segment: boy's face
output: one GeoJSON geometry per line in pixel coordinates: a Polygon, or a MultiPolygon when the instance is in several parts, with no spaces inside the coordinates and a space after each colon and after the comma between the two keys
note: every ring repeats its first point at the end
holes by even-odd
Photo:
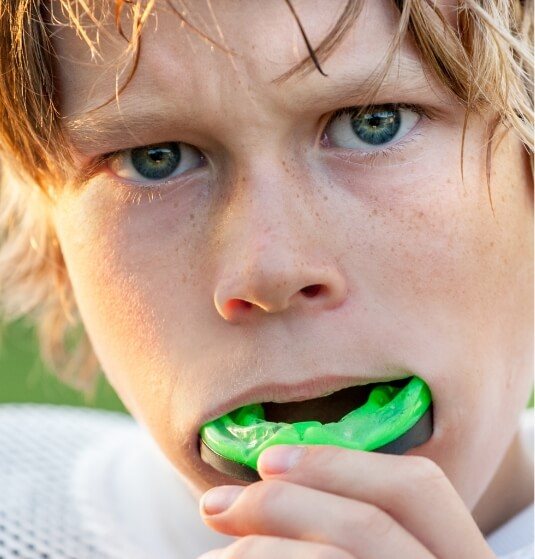
{"type": "MultiPolygon", "coordinates": [[[[375,145],[347,114],[328,123],[336,109],[363,104],[358,84],[378,68],[397,26],[396,13],[388,1],[365,1],[362,15],[322,66],[328,78],[315,71],[279,84],[272,82],[307,55],[305,44],[285,3],[219,0],[213,3],[189,2],[185,17],[234,54],[212,47],[161,4],[145,25],[138,69],[119,99],[92,114],[96,120],[78,124],[73,137],[80,168],[105,152],[169,142],[154,160],[142,151],[101,166],[84,186],[67,189],[58,200],[53,218],[83,322],[107,376],[135,417],[146,425],[164,452],[197,491],[230,480],[201,462],[196,445],[201,424],[247,403],[315,397],[354,384],[418,375],[428,383],[434,396],[435,431],[430,441],[411,452],[430,457],[440,465],[470,508],[477,501],[508,447],[531,386],[532,294],[532,196],[527,160],[518,141],[508,134],[492,154],[491,191],[495,215],[489,202],[485,170],[487,120],[471,116],[466,134],[463,183],[461,176],[461,141],[464,113],[445,88],[425,73],[411,44],[405,43],[374,103],[408,104],[387,114],[401,125],[395,135],[387,128],[375,145]],[[146,177],[162,154],[181,162],[171,176],[159,181],[146,177]],[[413,106],[421,107],[433,118],[416,113],[413,106]]],[[[62,109],[67,124],[115,95],[115,65],[124,48],[110,16],[107,27],[114,41],[101,34],[103,60],[91,61],[88,50],[72,29],[58,29],[55,39],[62,109]]],[[[317,46],[338,18],[345,1],[313,2],[294,2],[312,44],[317,46]]]]}

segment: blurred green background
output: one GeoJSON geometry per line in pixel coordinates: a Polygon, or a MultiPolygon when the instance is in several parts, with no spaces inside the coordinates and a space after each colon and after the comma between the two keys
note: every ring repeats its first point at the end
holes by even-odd
{"type": "Polygon", "coordinates": [[[25,402],[62,404],[100,408],[128,413],[114,391],[101,374],[97,391],[93,401],[87,401],[82,394],[59,381],[42,365],[38,354],[36,337],[33,329],[22,321],[18,321],[7,326],[0,324],[0,403],[11,402],[25,402]]]}
{"type": "MultiPolygon", "coordinates": [[[[87,401],[82,394],[68,387],[59,381],[43,367],[40,361],[37,349],[37,345],[34,331],[21,320],[8,326],[0,325],[0,403],[7,402],[42,402],[93,407],[119,411],[127,413],[124,407],[111,387],[101,375],[94,401],[87,401]]],[[[533,393],[529,405],[533,407],[533,393]]]]}

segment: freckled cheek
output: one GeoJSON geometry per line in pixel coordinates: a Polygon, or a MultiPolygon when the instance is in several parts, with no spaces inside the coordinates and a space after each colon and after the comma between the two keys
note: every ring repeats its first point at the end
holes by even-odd
{"type": "Polygon", "coordinates": [[[364,267],[374,280],[396,292],[398,298],[405,299],[411,294],[420,296],[436,297],[437,292],[443,293],[456,288],[468,245],[473,244],[475,232],[469,218],[471,201],[462,199],[462,187],[458,183],[457,170],[449,167],[450,173],[440,172],[427,160],[421,163],[376,170],[360,170],[342,165],[335,166],[335,181],[345,198],[345,207],[352,207],[356,213],[347,223],[348,237],[354,241],[367,243],[361,250],[369,252],[368,262],[364,262],[364,267]]]}
{"type": "Polygon", "coordinates": [[[502,258],[509,259],[510,249],[493,221],[487,194],[485,175],[481,171],[480,161],[473,158],[465,164],[465,184],[461,179],[457,145],[447,143],[439,154],[430,150],[426,157],[406,165],[358,172],[340,164],[335,168],[337,183],[343,186],[352,203],[362,208],[365,219],[364,236],[369,239],[374,278],[393,292],[398,301],[414,299],[431,301],[450,299],[455,306],[461,309],[481,304],[481,295],[496,282],[496,270],[503,270],[502,258]]]}
{"type": "Polygon", "coordinates": [[[392,181],[391,197],[382,189],[367,197],[369,224],[368,231],[370,263],[360,281],[368,282],[367,289],[375,293],[382,305],[411,327],[393,335],[409,353],[423,355],[428,347],[426,361],[431,367],[438,352],[451,355],[470,354],[475,362],[489,350],[487,359],[492,359],[499,347],[505,355],[496,317],[506,318],[519,313],[520,309],[507,299],[507,279],[510,266],[521,266],[522,258],[494,221],[486,195],[486,184],[474,174],[465,189],[456,175],[435,172],[425,177],[414,177],[404,188],[401,182],[392,181]],[[413,347],[412,339],[420,340],[419,347],[413,347]]]}
{"type": "MultiPolygon", "coordinates": [[[[488,251],[488,246],[492,241],[492,228],[485,219],[477,215],[477,207],[450,205],[447,210],[442,203],[440,208],[416,207],[403,212],[396,226],[396,230],[389,240],[388,258],[384,258],[384,269],[389,270],[390,278],[389,284],[394,291],[393,295],[401,301],[413,299],[416,303],[429,305],[429,308],[443,307],[460,319],[472,316],[472,320],[478,319],[482,308],[490,305],[497,292],[497,276],[502,270],[495,268],[500,256],[488,251]]],[[[499,247],[495,247],[499,254],[499,247]]]]}
{"type": "Polygon", "coordinates": [[[62,221],[60,241],[82,317],[100,362],[121,396],[137,385],[143,385],[148,392],[156,388],[163,393],[169,392],[178,372],[177,366],[170,367],[169,353],[181,343],[177,332],[187,332],[193,316],[199,316],[191,305],[197,298],[191,291],[199,288],[199,276],[195,270],[194,242],[189,232],[193,219],[187,213],[188,228],[172,214],[171,208],[160,206],[159,211],[138,208],[134,211],[124,211],[94,214],[94,219],[78,219],[76,211],[62,221]],[[171,347],[170,334],[174,336],[171,347]]]}

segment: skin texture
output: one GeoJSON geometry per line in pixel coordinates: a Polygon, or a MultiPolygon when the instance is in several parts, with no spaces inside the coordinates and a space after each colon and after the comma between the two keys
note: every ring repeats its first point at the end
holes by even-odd
{"type": "MultiPolygon", "coordinates": [[[[394,68],[376,103],[413,103],[430,108],[435,119],[422,118],[403,140],[413,140],[398,151],[370,162],[358,150],[333,146],[326,125],[333,111],[362,102],[351,90],[350,77],[367,77],[379,64],[398,22],[388,1],[366,1],[362,16],[322,66],[328,79],[315,72],[279,85],[272,82],[308,54],[296,25],[283,2],[263,3],[261,10],[247,1],[191,2],[190,18],[236,54],[211,47],[160,7],[147,22],[138,70],[119,100],[92,114],[93,122],[83,114],[114,96],[116,66],[124,47],[108,17],[107,28],[114,38],[101,38],[102,59],[92,61],[87,48],[71,29],[57,27],[54,42],[60,57],[58,78],[62,109],[80,170],[102,153],[161,142],[182,141],[204,152],[205,161],[153,191],[138,189],[154,185],[120,179],[103,164],[85,184],[71,184],[60,196],[52,215],[82,318],[104,371],[128,409],[145,426],[197,496],[214,485],[235,483],[203,463],[197,452],[197,432],[203,423],[246,403],[282,399],[291,387],[325,391],[336,382],[348,385],[418,374],[429,384],[434,398],[435,432],[430,441],[400,458],[353,454],[365,480],[366,472],[398,470],[430,473],[441,480],[432,502],[404,500],[404,512],[384,534],[384,548],[370,550],[361,556],[388,557],[389,542],[406,540],[406,557],[447,556],[439,533],[434,537],[425,511],[432,505],[444,511],[433,523],[461,526],[467,556],[448,548],[453,557],[491,557],[469,513],[489,489],[500,464],[509,464],[501,483],[513,497],[508,504],[494,496],[478,524],[486,532],[526,505],[526,464],[513,442],[532,384],[532,240],[533,214],[528,162],[519,142],[509,133],[493,152],[491,182],[494,216],[489,202],[485,170],[486,119],[473,115],[466,134],[464,184],[459,170],[463,109],[443,87],[421,69],[402,79],[394,68]],[[148,109],[153,114],[137,128],[132,119],[148,109]],[[313,297],[301,290],[312,284],[322,287],[313,297]],[[95,117],[105,112],[113,120],[106,126],[95,117]],[[406,518],[412,512],[425,527],[406,518]]],[[[337,450],[318,447],[323,456],[284,486],[274,485],[281,510],[293,502],[293,517],[303,520],[305,508],[358,506],[384,481],[386,493],[401,486],[388,483],[387,472],[353,495],[345,453],[331,474],[348,492],[342,500],[318,472],[337,450]],[[306,483],[318,483],[314,495],[306,483]]],[[[239,513],[234,513],[240,528],[213,520],[211,527],[251,538],[261,524],[276,540],[283,557],[310,556],[306,525],[283,535],[269,516],[248,524],[239,513]]],[[[313,45],[318,45],[339,15],[343,2],[307,2],[295,4],[313,45]]],[[[415,49],[406,41],[401,55],[417,63],[415,49]]],[[[344,557],[356,557],[355,540],[347,538],[344,557]]],[[[335,542],[348,525],[334,527],[325,540],[335,542]]],[[[253,500],[257,486],[274,487],[263,481],[246,489],[253,500]]]]}

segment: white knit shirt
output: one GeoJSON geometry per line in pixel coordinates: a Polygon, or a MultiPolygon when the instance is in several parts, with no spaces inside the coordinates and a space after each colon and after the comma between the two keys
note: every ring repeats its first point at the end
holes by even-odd
{"type": "MultiPolygon", "coordinates": [[[[164,456],[146,431],[126,415],[98,410],[60,406],[24,404],[0,404],[0,559],[194,559],[208,550],[229,545],[236,539],[219,534],[204,525],[198,512],[198,504],[181,477],[164,456]]],[[[487,538],[490,545],[499,556],[508,559],[533,559],[533,506],[530,506],[487,538]]],[[[527,411],[523,419],[526,444],[533,450],[533,414],[527,411]]]]}

